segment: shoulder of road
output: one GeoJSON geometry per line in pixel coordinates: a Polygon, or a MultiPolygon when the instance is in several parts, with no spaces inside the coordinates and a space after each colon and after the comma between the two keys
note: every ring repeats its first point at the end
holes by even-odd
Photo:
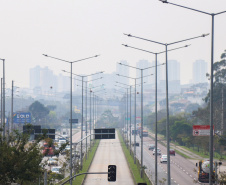
{"type": "MultiPolygon", "coordinates": [[[[187,159],[191,161],[195,165],[199,160],[203,159],[202,157],[186,149],[181,146],[177,145],[173,143],[170,143],[170,147],[176,150],[179,154],[180,156],[180,154],[184,157],[186,156],[187,159]]],[[[226,160],[224,160],[226,159],[222,160],[222,165],[220,167],[221,171],[222,171],[226,172],[226,160]]],[[[162,137],[159,141],[164,145],[166,146],[166,139],[165,141],[162,137]]],[[[154,134],[150,132],[149,131],[149,136],[153,138],[155,137],[155,134],[154,134]]]]}

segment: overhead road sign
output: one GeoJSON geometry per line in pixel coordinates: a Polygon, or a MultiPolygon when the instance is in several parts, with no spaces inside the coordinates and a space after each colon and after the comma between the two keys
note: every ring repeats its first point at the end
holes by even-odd
{"type": "MultiPolygon", "coordinates": [[[[72,123],[78,123],[78,119],[72,119],[72,123]]],[[[71,123],[71,119],[69,119],[69,123],[71,123]]]]}
{"type": "Polygon", "coordinates": [[[95,139],[115,139],[115,128],[102,128],[98,129],[94,129],[95,137],[95,139]]]}

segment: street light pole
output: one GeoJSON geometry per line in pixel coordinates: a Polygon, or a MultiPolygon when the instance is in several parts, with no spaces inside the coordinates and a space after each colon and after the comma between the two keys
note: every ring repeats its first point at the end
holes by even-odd
{"type": "MultiPolygon", "coordinates": [[[[131,35],[132,34],[123,34],[126,35],[129,37],[132,37],[147,41],[151,42],[165,46],[166,62],[165,64],[166,68],[166,109],[167,115],[166,113],[167,118],[166,127],[166,131],[167,149],[167,161],[170,161],[170,157],[169,152],[170,148],[169,135],[169,114],[168,97],[168,55],[167,57],[168,46],[171,45],[186,41],[191,40],[202,37],[205,37],[210,34],[203,34],[199,36],[194,37],[182,40],[170,43],[163,43],[147,39],[131,35]]],[[[171,183],[170,170],[170,162],[168,162],[167,165],[167,177],[168,185],[172,184],[171,183]]]]}
{"type": "MultiPolygon", "coordinates": [[[[214,76],[213,72],[214,56],[214,17],[217,15],[221,14],[226,13],[226,11],[224,11],[216,13],[210,13],[202,11],[192,8],[191,8],[173,3],[169,2],[166,0],[159,0],[162,1],[164,3],[173,5],[187,9],[201,13],[206,15],[210,15],[211,17],[211,22],[212,20],[211,27],[211,65],[210,80],[211,84],[210,85],[210,137],[209,141],[210,145],[209,147],[210,157],[210,173],[212,174],[213,172],[213,74],[214,76]]],[[[210,185],[214,184],[213,183],[212,180],[212,176],[213,175],[209,175],[209,181],[210,185]]]]}
{"type": "Polygon", "coordinates": [[[1,59],[0,57],[0,60],[4,61],[3,62],[3,102],[2,107],[3,105],[2,109],[2,113],[1,117],[3,129],[3,138],[5,138],[5,59],[1,59]]]}
{"type": "MultiPolygon", "coordinates": [[[[159,52],[153,52],[145,50],[139,48],[133,47],[123,44],[122,44],[123,46],[138,50],[153,54],[155,55],[155,184],[157,185],[158,178],[157,173],[158,175],[157,171],[158,173],[157,164],[157,147],[158,149],[157,144],[158,144],[157,141],[157,55],[160,54],[165,53],[165,51],[159,52]]],[[[170,51],[171,51],[187,47],[190,45],[184,45],[186,46],[178,47],[173,49],[167,50],[170,51]]]]}
{"type": "MultiPolygon", "coordinates": [[[[97,55],[90,57],[82,59],[75,61],[69,61],[65,60],[50,56],[46,54],[43,54],[43,56],[51,58],[62,61],[68,63],[72,64],[71,65],[70,64],[71,69],[70,74],[71,79],[70,80],[70,179],[72,176],[72,65],[74,63],[85,60],[89,59],[100,56],[98,55],[97,55]]],[[[72,179],[70,182],[70,185],[72,185],[72,179]]]]}
{"type": "Polygon", "coordinates": [[[118,64],[133,68],[139,70],[140,70],[141,74],[141,170],[140,174],[142,178],[143,176],[143,70],[144,70],[155,67],[156,66],[153,66],[141,69],[142,68],[139,68],[128,65],[120,63],[118,64]]]}

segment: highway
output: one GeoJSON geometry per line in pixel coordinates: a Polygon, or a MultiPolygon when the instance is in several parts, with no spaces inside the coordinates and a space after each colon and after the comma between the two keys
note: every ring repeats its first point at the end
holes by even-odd
{"type": "Polygon", "coordinates": [[[84,185],[108,185],[112,184],[117,185],[132,185],[134,184],[132,176],[130,173],[129,166],[128,168],[127,162],[120,144],[117,134],[116,135],[116,139],[106,139],[101,140],[98,148],[93,161],[89,170],[89,172],[107,172],[108,170],[108,165],[116,165],[117,169],[116,182],[108,182],[107,178],[107,174],[93,174],[87,175],[84,185]]]}
{"type": "MultiPolygon", "coordinates": [[[[196,168],[195,164],[189,160],[184,158],[177,154],[174,156],[170,155],[170,162],[171,184],[174,185],[188,185],[195,184],[193,180],[197,180],[197,172],[194,171],[196,168]]],[[[144,151],[143,164],[147,167],[146,171],[152,182],[156,181],[155,180],[155,157],[153,154],[152,150],[148,150],[148,144],[152,144],[156,143],[152,139],[148,137],[144,137],[144,151]]],[[[167,180],[167,163],[160,163],[160,156],[162,155],[158,155],[158,182],[161,181],[167,180]]],[[[160,148],[161,152],[161,154],[166,154],[166,147],[158,143],[158,148],[160,148]]],[[[136,148],[137,150],[137,157],[140,161],[140,155],[141,151],[140,150],[140,146],[136,148]]],[[[137,135],[136,139],[140,144],[140,137],[138,136],[137,135]]]]}

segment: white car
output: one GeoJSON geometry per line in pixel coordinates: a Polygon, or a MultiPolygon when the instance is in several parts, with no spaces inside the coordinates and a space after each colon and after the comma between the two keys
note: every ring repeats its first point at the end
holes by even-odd
{"type": "MultiPolygon", "coordinates": [[[[161,151],[158,147],[157,150],[157,155],[161,155],[161,151]]],[[[153,149],[153,155],[155,155],[155,149],[153,149]]]]}
{"type": "Polygon", "coordinates": [[[161,163],[166,162],[167,162],[167,155],[162,155],[160,161],[161,163]]]}
{"type": "Polygon", "coordinates": [[[47,163],[49,166],[52,165],[58,165],[57,159],[56,161],[54,158],[49,158],[49,161],[48,159],[47,163]]]}
{"type": "Polygon", "coordinates": [[[57,167],[52,167],[51,171],[54,173],[60,174],[60,171],[61,167],[59,166],[55,166],[57,167]]]}

